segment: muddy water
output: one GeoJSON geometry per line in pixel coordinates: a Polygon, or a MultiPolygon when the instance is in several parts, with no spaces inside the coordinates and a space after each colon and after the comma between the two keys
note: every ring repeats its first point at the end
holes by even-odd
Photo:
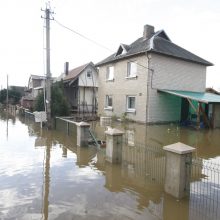
{"type": "MultiPolygon", "coordinates": [[[[164,157],[159,150],[162,146],[179,141],[188,144],[197,148],[196,155],[213,160],[218,160],[220,155],[219,130],[214,131],[196,131],[184,128],[180,128],[176,125],[148,126],[133,124],[114,124],[113,126],[125,131],[125,135],[127,143],[123,151],[123,163],[119,165],[111,165],[105,161],[105,149],[98,150],[94,147],[84,148],[77,147],[74,131],[69,136],[65,134],[66,125],[59,125],[59,129],[55,131],[47,131],[28,119],[8,118],[4,115],[0,115],[0,219],[62,219],[66,220],[75,219],[144,219],[155,220],[159,219],[168,220],[220,219],[218,212],[213,216],[205,215],[195,204],[192,199],[186,199],[179,201],[164,193],[163,188],[163,167],[164,157]],[[143,146],[155,146],[153,153],[144,153],[143,146]]],[[[104,131],[108,127],[93,122],[92,127],[99,139],[105,139],[104,131]]]]}

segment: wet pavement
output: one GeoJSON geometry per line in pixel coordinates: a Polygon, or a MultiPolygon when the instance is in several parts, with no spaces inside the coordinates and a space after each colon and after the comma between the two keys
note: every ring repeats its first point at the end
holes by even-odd
{"type": "MultiPolygon", "coordinates": [[[[105,148],[98,149],[94,146],[81,148],[76,146],[76,135],[73,127],[67,136],[65,124],[57,123],[57,130],[48,131],[28,118],[9,117],[5,114],[0,114],[0,213],[0,219],[62,219],[66,220],[75,219],[120,219],[179,220],[220,219],[218,203],[218,198],[213,200],[217,202],[210,206],[204,202],[206,198],[201,200],[200,192],[194,190],[190,197],[179,201],[165,193],[163,183],[164,156],[161,149],[165,145],[179,141],[197,148],[195,155],[219,163],[220,149],[220,130],[209,131],[205,130],[197,131],[187,128],[181,128],[176,124],[164,125],[153,125],[149,126],[132,123],[128,124],[116,123],[112,125],[125,132],[125,144],[123,148],[123,164],[113,165],[105,161],[105,148]],[[146,150],[145,146],[151,147],[146,150]]],[[[100,140],[105,139],[104,131],[108,128],[98,122],[91,125],[93,131],[100,140]]],[[[214,186],[210,182],[209,187],[219,190],[219,184],[217,180],[214,186]]]]}

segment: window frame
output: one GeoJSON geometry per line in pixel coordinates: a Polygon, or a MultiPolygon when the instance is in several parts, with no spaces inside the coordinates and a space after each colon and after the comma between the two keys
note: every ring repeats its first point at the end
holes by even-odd
{"type": "Polygon", "coordinates": [[[136,112],[136,96],[132,95],[127,95],[126,98],[126,111],[128,112],[132,112],[130,113],[136,112]],[[134,98],[134,108],[132,108],[129,106],[130,102],[129,100],[130,98],[134,98]]]}
{"type": "Polygon", "coordinates": [[[112,65],[107,67],[106,77],[106,81],[114,81],[114,66],[112,65]],[[112,72],[111,71],[112,69],[112,72]],[[112,77],[111,75],[112,74],[112,77]]]}
{"type": "Polygon", "coordinates": [[[87,70],[86,75],[87,78],[91,79],[92,77],[92,71],[91,70],[87,70]],[[90,76],[87,75],[90,74],[90,76]]]}
{"type": "Polygon", "coordinates": [[[127,63],[127,74],[126,78],[137,78],[137,62],[135,61],[130,61],[128,62],[127,63]],[[132,65],[135,65],[136,70],[134,74],[131,74],[132,69],[132,65]]]}
{"type": "Polygon", "coordinates": [[[113,96],[111,95],[106,95],[105,98],[105,108],[103,109],[108,110],[112,110],[113,108],[113,96]],[[109,101],[111,98],[111,105],[109,105],[109,101]]]}

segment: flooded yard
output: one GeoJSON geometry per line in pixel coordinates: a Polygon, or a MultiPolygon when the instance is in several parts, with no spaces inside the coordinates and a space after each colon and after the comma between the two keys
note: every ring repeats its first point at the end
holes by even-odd
{"type": "MultiPolygon", "coordinates": [[[[57,121],[57,130],[49,131],[27,118],[9,117],[4,113],[0,115],[0,219],[20,219],[24,220],[37,219],[59,219],[63,220],[80,219],[96,220],[101,219],[170,220],[216,220],[220,219],[219,203],[220,193],[220,182],[218,168],[213,166],[220,163],[220,130],[202,130],[198,131],[188,128],[182,128],[175,124],[165,125],[153,125],[149,126],[132,123],[128,124],[116,123],[112,125],[123,131],[125,144],[123,146],[121,164],[113,165],[105,160],[105,148],[98,149],[94,146],[86,147],[76,147],[76,133],[74,127],[70,127],[67,133],[65,123],[57,121]],[[210,168],[199,170],[199,174],[192,179],[190,190],[190,195],[187,199],[178,200],[164,193],[164,154],[162,147],[179,141],[196,148],[195,156],[211,163],[210,168]]],[[[97,122],[90,125],[94,133],[101,141],[105,139],[104,132],[108,127],[97,122]]]]}

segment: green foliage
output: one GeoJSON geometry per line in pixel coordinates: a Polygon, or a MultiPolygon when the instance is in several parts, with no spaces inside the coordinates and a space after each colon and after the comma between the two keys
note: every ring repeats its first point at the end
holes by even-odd
{"type": "Polygon", "coordinates": [[[115,114],[113,114],[111,118],[112,118],[113,121],[116,121],[117,119],[117,115],[115,114]]]}
{"type": "Polygon", "coordinates": [[[122,122],[126,122],[130,119],[127,118],[127,113],[125,111],[123,114],[122,112],[121,118],[122,122]]]}
{"type": "MultiPolygon", "coordinates": [[[[21,93],[13,89],[9,89],[8,92],[9,103],[11,104],[15,104],[19,103],[19,102],[21,98],[21,93]]],[[[0,103],[6,103],[7,95],[7,89],[4,89],[0,91],[0,103]]]]}
{"type": "Polygon", "coordinates": [[[44,102],[44,93],[42,92],[40,93],[39,93],[35,100],[34,105],[34,111],[45,111],[44,102]]]}
{"type": "Polygon", "coordinates": [[[69,115],[69,113],[70,109],[66,99],[64,95],[63,89],[62,85],[64,85],[61,83],[55,83],[52,87],[51,99],[52,99],[51,111],[52,117],[57,116],[65,116],[69,115]]]}
{"type": "MultiPolygon", "coordinates": [[[[65,116],[69,115],[70,109],[69,107],[66,99],[63,92],[63,88],[62,83],[56,83],[52,85],[51,94],[51,113],[52,117],[59,116],[65,116]]],[[[37,96],[34,107],[34,111],[44,111],[44,95],[45,94],[41,93],[37,96]]]]}

